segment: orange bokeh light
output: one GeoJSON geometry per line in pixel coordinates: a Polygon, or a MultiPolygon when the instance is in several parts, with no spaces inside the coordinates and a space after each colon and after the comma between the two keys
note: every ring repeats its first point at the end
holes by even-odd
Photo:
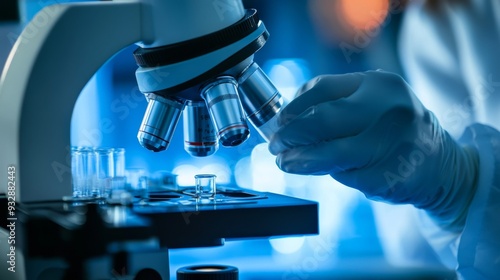
{"type": "Polygon", "coordinates": [[[389,0],[339,0],[338,2],[341,16],[342,16],[347,24],[356,29],[361,30],[370,30],[378,27],[384,20],[387,15],[389,8],[389,0]]]}

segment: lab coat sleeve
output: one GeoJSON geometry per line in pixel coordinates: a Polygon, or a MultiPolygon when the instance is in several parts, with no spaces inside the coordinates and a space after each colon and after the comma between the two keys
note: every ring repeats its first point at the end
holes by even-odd
{"type": "Polygon", "coordinates": [[[479,167],[477,183],[477,189],[469,208],[464,210],[468,212],[465,226],[461,232],[448,232],[442,229],[429,217],[422,211],[423,232],[431,245],[440,256],[445,264],[449,266],[455,264],[459,279],[497,279],[500,274],[500,132],[489,126],[478,124],[474,124],[467,128],[459,141],[464,145],[474,146],[479,152],[479,167]]]}

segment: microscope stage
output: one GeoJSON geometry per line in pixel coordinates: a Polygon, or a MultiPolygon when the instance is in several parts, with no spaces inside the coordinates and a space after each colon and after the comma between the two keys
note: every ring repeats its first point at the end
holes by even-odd
{"type": "Polygon", "coordinates": [[[197,203],[193,199],[189,200],[183,197],[165,203],[152,201],[146,206],[134,205],[134,211],[137,215],[148,217],[156,227],[163,239],[168,248],[194,247],[211,245],[223,244],[223,239],[238,238],[248,238],[293,235],[318,234],[318,212],[317,203],[272,193],[263,193],[252,191],[240,191],[228,190],[219,193],[214,200],[202,200],[197,203]]]}
{"type": "Polygon", "coordinates": [[[163,248],[181,248],[215,246],[223,245],[225,239],[257,238],[277,236],[318,234],[318,204],[314,202],[272,193],[266,193],[237,189],[224,189],[213,199],[195,199],[189,191],[165,191],[149,193],[146,199],[136,196],[133,203],[128,205],[111,204],[103,201],[81,202],[54,201],[19,205],[18,210],[23,240],[22,245],[31,256],[53,257],[71,254],[78,254],[83,257],[97,256],[113,252],[127,246],[127,250],[157,250],[163,248]]]}

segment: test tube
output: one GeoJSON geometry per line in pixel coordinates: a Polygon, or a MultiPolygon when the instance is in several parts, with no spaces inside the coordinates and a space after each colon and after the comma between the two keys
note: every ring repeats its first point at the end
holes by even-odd
{"type": "Polygon", "coordinates": [[[137,168],[131,168],[133,169],[128,169],[125,171],[126,177],[126,185],[128,190],[134,193],[139,196],[144,198],[146,195],[148,180],[147,173],[145,169],[137,168]]]}
{"type": "Polygon", "coordinates": [[[216,185],[215,178],[216,180],[216,175],[212,174],[199,174],[195,175],[195,197],[198,198],[212,199],[215,197],[216,193],[216,185]]]}
{"type": "Polygon", "coordinates": [[[151,179],[149,183],[150,183],[148,187],[148,191],[162,191],[166,190],[177,191],[178,189],[177,179],[178,175],[170,172],[168,171],[161,170],[155,172],[151,175],[151,179]]]}
{"type": "Polygon", "coordinates": [[[85,177],[84,181],[86,186],[86,195],[90,197],[100,197],[101,193],[97,184],[97,159],[94,149],[91,147],[82,147],[79,152],[83,153],[84,161],[85,177]]]}
{"type": "Polygon", "coordinates": [[[71,169],[72,175],[73,197],[76,198],[83,198],[89,196],[89,187],[87,177],[87,156],[83,150],[79,147],[71,147],[71,169]]]}
{"type": "Polygon", "coordinates": [[[125,187],[125,149],[123,148],[115,148],[113,151],[114,171],[114,175],[113,179],[112,188],[114,190],[123,190],[125,187]]]}
{"type": "Polygon", "coordinates": [[[112,188],[112,182],[114,175],[114,149],[110,148],[97,148],[94,150],[96,159],[96,182],[97,196],[106,198],[110,196],[112,188]]]}

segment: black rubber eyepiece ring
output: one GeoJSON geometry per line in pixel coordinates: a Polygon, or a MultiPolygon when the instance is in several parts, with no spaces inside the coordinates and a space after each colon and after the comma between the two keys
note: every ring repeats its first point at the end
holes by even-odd
{"type": "Polygon", "coordinates": [[[143,67],[155,67],[167,65],[191,59],[214,51],[232,44],[244,38],[253,32],[258,29],[260,19],[258,18],[256,9],[248,9],[243,19],[230,26],[215,32],[189,40],[165,46],[154,48],[139,48],[134,51],[134,57],[138,66],[143,67]]]}

